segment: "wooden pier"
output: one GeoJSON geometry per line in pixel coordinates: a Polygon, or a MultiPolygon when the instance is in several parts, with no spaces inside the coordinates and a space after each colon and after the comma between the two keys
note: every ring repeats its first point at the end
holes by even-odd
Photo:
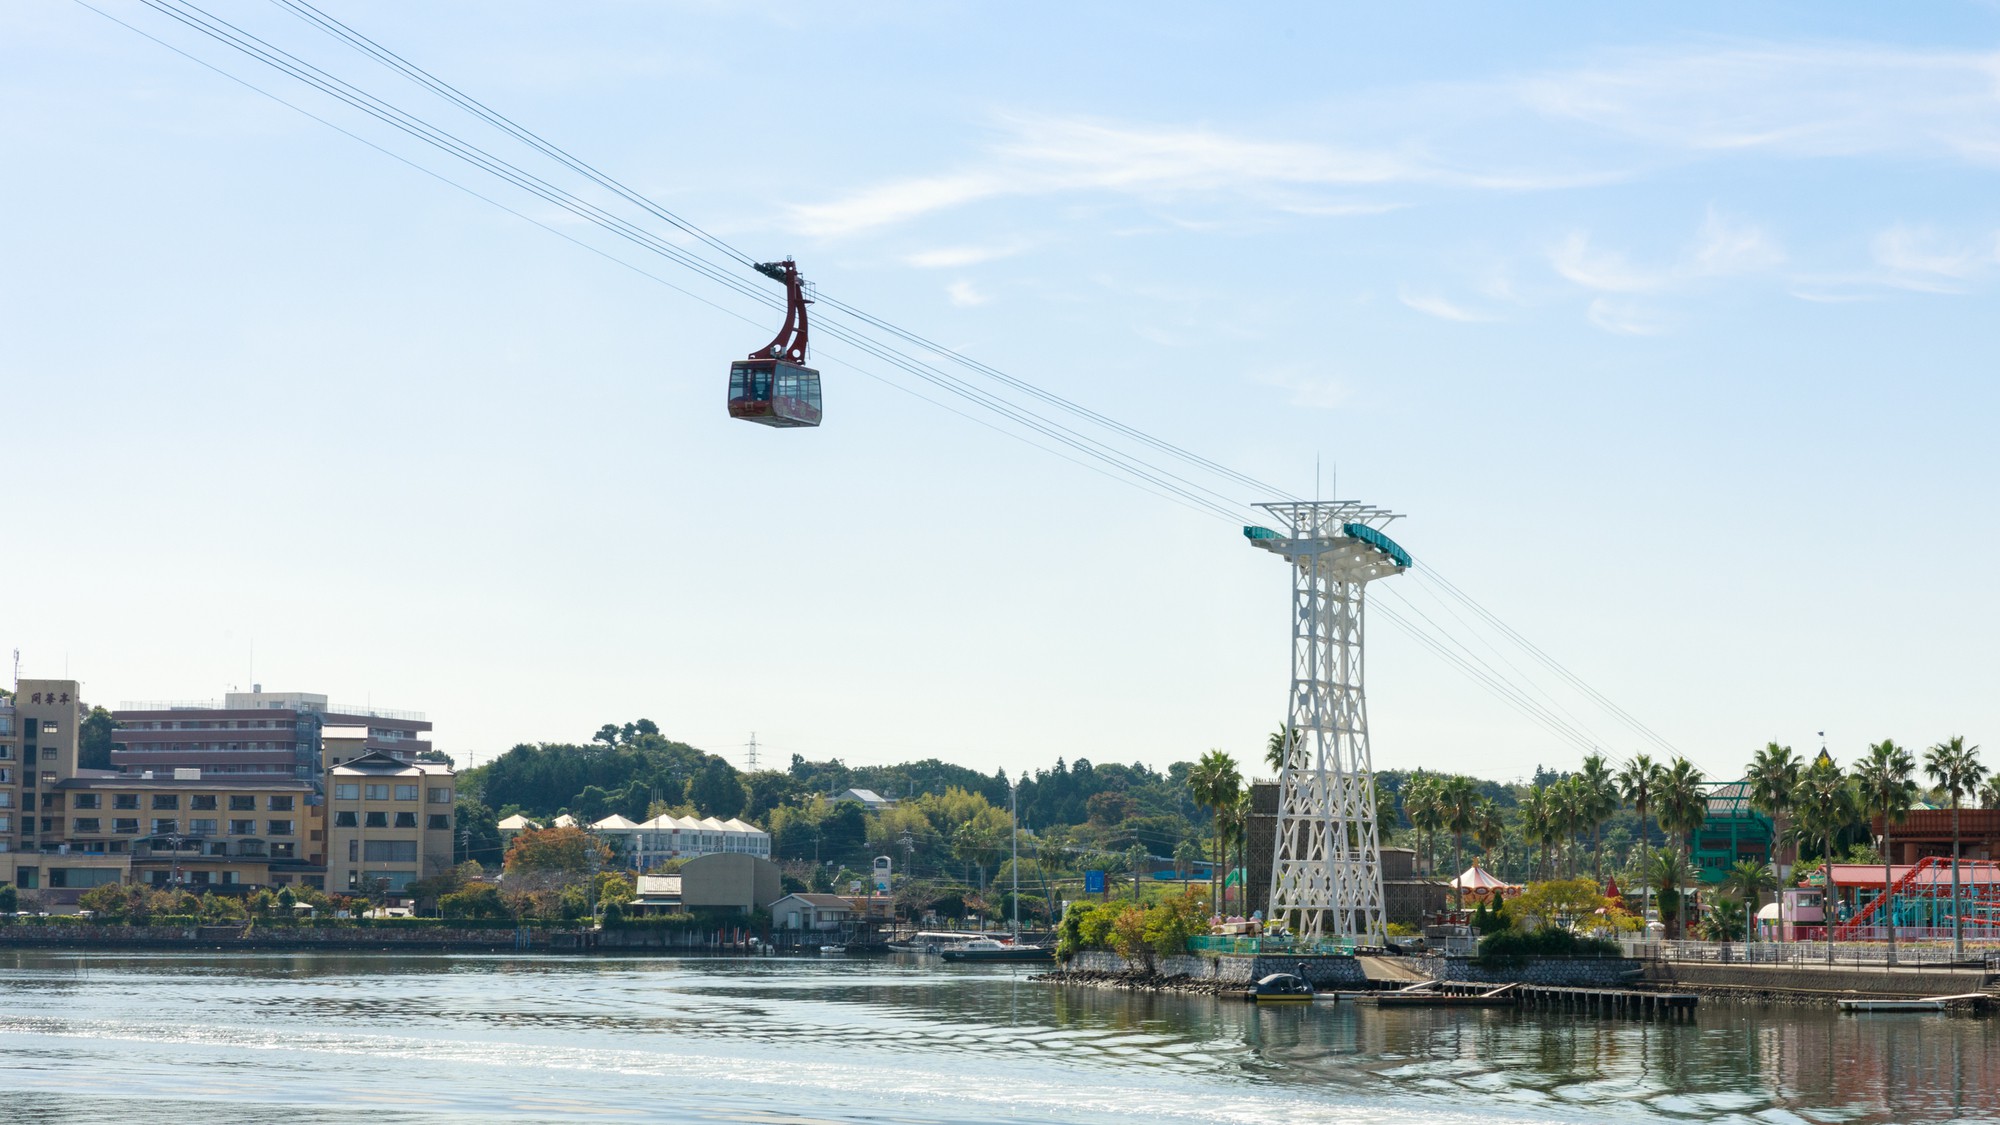
{"type": "Polygon", "coordinates": [[[1383,1007],[1444,1007],[1515,1008],[1526,1011],[1560,1012],[1622,1018],[1679,1020],[1692,1018],[1699,1000],[1696,995],[1607,988],[1552,987],[1519,983],[1500,985],[1472,982],[1429,981],[1394,991],[1342,994],[1356,1002],[1383,1007]]]}

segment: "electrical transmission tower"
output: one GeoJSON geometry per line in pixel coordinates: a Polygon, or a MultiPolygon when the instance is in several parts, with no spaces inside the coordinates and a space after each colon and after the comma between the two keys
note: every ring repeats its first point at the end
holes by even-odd
{"type": "Polygon", "coordinates": [[[1340,938],[1358,945],[1379,946],[1386,941],[1379,839],[1363,680],[1365,586],[1370,581],[1400,573],[1412,564],[1407,552],[1378,530],[1399,516],[1368,505],[1339,501],[1260,504],[1285,528],[1245,527],[1244,534],[1254,545],[1285,558],[1292,570],[1292,671],[1269,901],[1271,922],[1283,921],[1302,943],[1340,938]]]}

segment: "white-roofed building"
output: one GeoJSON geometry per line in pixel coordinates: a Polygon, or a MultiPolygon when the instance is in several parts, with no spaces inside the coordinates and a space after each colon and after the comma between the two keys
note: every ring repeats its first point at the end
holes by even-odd
{"type": "Polygon", "coordinates": [[[590,829],[610,842],[628,865],[642,871],[666,861],[720,853],[740,853],[768,860],[772,843],[769,833],[739,819],[695,818],[663,815],[638,824],[616,814],[592,825],[590,829]]]}
{"type": "Polygon", "coordinates": [[[895,802],[869,789],[850,788],[834,796],[834,802],[852,802],[861,804],[869,811],[878,812],[893,807],[895,802]]]}

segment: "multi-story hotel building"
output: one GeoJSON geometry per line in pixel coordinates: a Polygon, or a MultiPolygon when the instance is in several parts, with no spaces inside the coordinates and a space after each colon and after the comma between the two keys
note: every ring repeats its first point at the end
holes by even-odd
{"type": "MultiPolygon", "coordinates": [[[[407,762],[400,755],[428,749],[426,721],[326,709],[322,697],[241,693],[186,722],[223,723],[222,713],[261,715],[271,726],[187,728],[190,733],[229,731],[230,741],[273,742],[296,737],[301,716],[309,716],[311,757],[301,773],[295,745],[282,751],[283,770],[249,770],[247,761],[226,757],[213,765],[170,765],[175,752],[131,751],[140,764],[107,771],[79,769],[80,725],[86,714],[76,681],[23,680],[13,701],[0,700],[0,880],[40,894],[47,909],[72,909],[83,890],[110,882],[225,890],[304,884],[334,891],[365,890],[379,877],[394,890],[450,867],[453,858],[455,774],[444,764],[407,762]],[[328,795],[349,793],[334,803],[352,816],[329,816],[328,795]]],[[[191,756],[268,753],[224,748],[218,751],[187,749],[191,756]]],[[[163,708],[178,724],[190,712],[163,708]]],[[[182,731],[158,729],[157,742],[182,731]]]]}
{"type": "Polygon", "coordinates": [[[230,692],[223,701],[126,703],[112,713],[120,728],[113,732],[112,766],[126,773],[196,768],[211,774],[298,778],[317,781],[322,773],[322,734],[329,725],[366,730],[365,747],[409,759],[433,747],[427,737],[433,726],[419,713],[330,704],[326,695],[299,692],[267,693],[255,684],[251,692],[230,692]]]}
{"type": "Polygon", "coordinates": [[[438,763],[406,762],[381,751],[371,751],[330,766],[327,772],[327,835],[326,890],[361,893],[380,880],[392,894],[400,892],[412,881],[442,874],[453,865],[455,778],[450,768],[438,763]]]}

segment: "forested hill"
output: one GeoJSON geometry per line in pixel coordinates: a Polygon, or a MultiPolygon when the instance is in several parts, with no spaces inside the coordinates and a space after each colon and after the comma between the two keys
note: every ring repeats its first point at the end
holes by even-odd
{"type": "MultiPolygon", "coordinates": [[[[954,788],[982,796],[994,807],[1007,808],[1011,780],[1002,769],[988,774],[935,759],[889,765],[848,767],[839,761],[812,762],[795,755],[787,769],[743,773],[723,759],[662,735],[656,723],[643,719],[621,725],[606,724],[589,743],[522,744],[462,776],[460,789],[502,817],[516,811],[540,820],[568,813],[587,823],[615,813],[639,821],[668,810],[722,818],[742,817],[767,826],[773,811],[852,788],[871,790],[892,800],[943,794],[954,788]]],[[[1094,764],[1080,757],[1071,765],[1061,760],[1020,780],[1020,823],[1031,828],[1153,820],[1162,836],[1178,838],[1197,815],[1186,785],[1187,763],[1175,763],[1165,774],[1143,765],[1094,764]]]]}

